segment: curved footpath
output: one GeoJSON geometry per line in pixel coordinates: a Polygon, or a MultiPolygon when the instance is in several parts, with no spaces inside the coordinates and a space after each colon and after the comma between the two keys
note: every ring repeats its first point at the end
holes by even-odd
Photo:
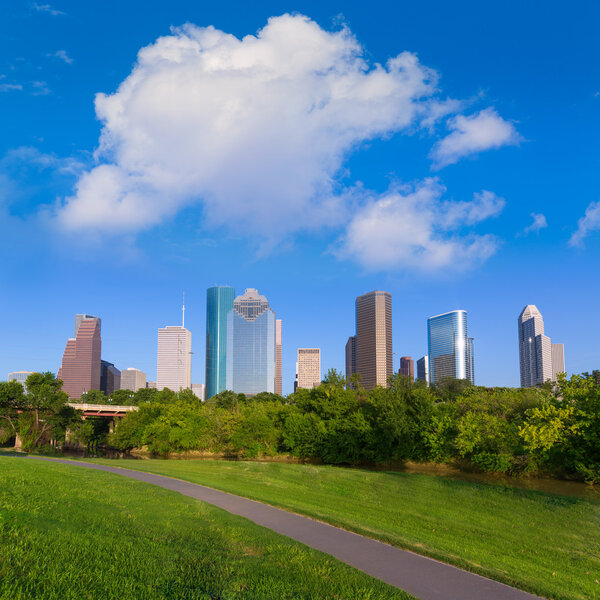
{"type": "Polygon", "coordinates": [[[28,456],[32,459],[53,461],[78,467],[89,468],[113,473],[169,489],[216,506],[334,557],[378,579],[407,592],[422,600],[532,600],[538,597],[484,577],[432,559],[348,531],[331,525],[256,501],[181,480],[139,471],[75,461],[28,456]]]}

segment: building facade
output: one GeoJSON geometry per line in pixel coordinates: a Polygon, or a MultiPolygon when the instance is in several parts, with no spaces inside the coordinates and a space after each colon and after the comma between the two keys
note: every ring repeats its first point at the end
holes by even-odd
{"type": "Polygon", "coordinates": [[[206,336],[206,398],[210,398],[226,389],[226,374],[227,360],[226,356],[227,338],[227,318],[229,313],[233,308],[235,293],[234,288],[229,286],[214,286],[207,289],[206,336]]]}
{"type": "Polygon", "coordinates": [[[427,355],[417,360],[417,379],[420,380],[425,381],[428,387],[430,383],[429,362],[429,358],[427,355]]]}
{"type": "Polygon", "coordinates": [[[116,368],[114,364],[104,360],[101,360],[101,371],[100,390],[103,391],[105,395],[109,396],[116,390],[121,389],[121,371],[116,368]]]}
{"type": "Polygon", "coordinates": [[[166,388],[176,392],[191,387],[191,353],[192,337],[191,332],[182,326],[167,326],[158,330],[157,367],[157,375],[156,386],[159,391],[166,388]]]}
{"type": "Polygon", "coordinates": [[[121,389],[130,390],[134,392],[146,387],[147,378],[145,373],[140,370],[131,367],[121,371],[121,389]]]}
{"type": "Polygon", "coordinates": [[[204,384],[200,383],[192,383],[191,387],[191,391],[195,394],[198,399],[203,402],[205,401],[205,397],[206,389],[204,384]]]}
{"type": "Polygon", "coordinates": [[[79,399],[83,393],[93,390],[100,390],[101,366],[101,318],[84,314],[77,314],[75,318],[75,337],[68,339],[64,353],[61,366],[57,377],[63,381],[63,389],[71,399],[79,399]]]}
{"type": "Polygon", "coordinates": [[[361,378],[361,385],[366,389],[371,389],[377,386],[387,386],[389,378],[393,372],[392,335],[392,314],[391,293],[382,291],[374,291],[358,297],[356,301],[356,364],[357,372],[361,378]]]}
{"type": "Polygon", "coordinates": [[[275,393],[281,396],[282,394],[282,320],[277,318],[276,323],[276,359],[275,382],[275,393]]]}
{"type": "Polygon", "coordinates": [[[518,317],[518,333],[521,387],[533,387],[549,381],[556,381],[558,373],[565,371],[564,360],[564,348],[562,344],[552,344],[551,339],[544,333],[544,322],[541,314],[535,305],[527,305],[518,317]]]}
{"type": "Polygon", "coordinates": [[[297,351],[297,388],[311,388],[318,387],[321,382],[321,371],[320,348],[299,348],[297,351]]]}
{"type": "Polygon", "coordinates": [[[414,382],[414,362],[411,356],[405,356],[400,358],[400,365],[399,374],[409,378],[414,382]]]}
{"type": "Polygon", "coordinates": [[[347,341],[345,348],[345,373],[347,384],[347,386],[351,388],[353,385],[350,381],[351,377],[357,372],[356,361],[356,336],[350,336],[347,341]]]}
{"type": "Polygon", "coordinates": [[[235,298],[232,310],[228,313],[227,328],[227,346],[226,389],[252,396],[262,392],[275,392],[276,368],[276,316],[265,296],[259,294],[256,289],[248,288],[242,295],[235,298]]]}
{"type": "Polygon", "coordinates": [[[8,374],[7,381],[17,381],[25,387],[25,381],[29,375],[33,374],[33,372],[27,371],[18,371],[16,372],[12,372],[8,374]]]}
{"type": "Polygon", "coordinates": [[[444,378],[467,379],[474,383],[474,372],[473,339],[468,337],[467,312],[463,310],[457,310],[428,318],[428,357],[430,382],[435,384],[444,378]]]}

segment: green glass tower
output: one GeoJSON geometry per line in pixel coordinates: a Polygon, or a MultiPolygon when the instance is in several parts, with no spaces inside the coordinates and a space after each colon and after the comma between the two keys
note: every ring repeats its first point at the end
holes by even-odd
{"type": "Polygon", "coordinates": [[[208,399],[226,389],[226,374],[227,356],[226,352],[227,342],[227,315],[232,308],[235,296],[235,288],[228,286],[214,286],[207,289],[206,334],[206,398],[208,399]]]}

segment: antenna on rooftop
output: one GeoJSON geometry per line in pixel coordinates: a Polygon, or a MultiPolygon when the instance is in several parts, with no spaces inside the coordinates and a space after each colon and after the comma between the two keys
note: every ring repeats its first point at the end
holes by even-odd
{"type": "Polygon", "coordinates": [[[182,314],[182,328],[186,327],[185,326],[185,292],[183,292],[182,314]]]}

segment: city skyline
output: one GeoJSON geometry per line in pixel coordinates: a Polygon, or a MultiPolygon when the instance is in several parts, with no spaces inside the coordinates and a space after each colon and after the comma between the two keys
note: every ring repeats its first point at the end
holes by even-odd
{"type": "Polygon", "coordinates": [[[0,297],[0,371],[56,369],[64,348],[66,325],[82,309],[102,316],[105,357],[119,367],[133,365],[155,379],[156,329],[177,322],[182,287],[186,289],[186,325],[194,333],[193,380],[202,380],[205,369],[205,288],[225,281],[262,290],[284,319],[282,392],[291,392],[297,347],[320,346],[323,365],[344,371],[343,347],[353,319],[352,299],[374,289],[386,289],[394,296],[394,370],[400,355],[425,356],[424,320],[456,306],[468,309],[470,334],[477,340],[477,381],[491,385],[520,385],[519,363],[515,358],[515,317],[527,303],[536,303],[551,327],[552,337],[565,343],[568,373],[591,371],[600,363],[600,315],[596,309],[600,284],[594,276],[600,251],[596,151],[600,122],[598,84],[590,74],[600,8],[595,2],[567,12],[551,1],[543,11],[511,1],[499,13],[480,3],[434,3],[437,19],[422,4],[348,3],[342,8],[329,1],[301,5],[202,7],[186,1],[127,3],[117,21],[102,7],[61,0],[57,15],[15,5],[3,15],[1,103],[0,177],[2,181],[0,255],[6,268],[6,290],[0,297]],[[170,97],[159,92],[172,74],[169,60],[159,61],[166,43],[197,48],[206,26],[220,33],[213,52],[229,52],[224,40],[238,40],[243,64],[249,42],[264,49],[260,56],[296,56],[287,45],[294,40],[317,49],[322,41],[336,52],[312,52],[305,60],[263,65],[282,86],[280,97],[265,93],[264,81],[238,69],[225,69],[221,81],[204,71],[192,52],[180,66],[184,75],[170,97]],[[320,73],[347,74],[361,81],[378,66],[385,83],[402,94],[369,98],[364,108],[352,96],[333,107],[320,73]],[[196,85],[218,102],[180,107],[196,85]],[[234,96],[244,100],[255,91],[250,118],[236,120],[234,96]],[[564,307],[587,322],[586,328],[570,328],[564,307]],[[131,99],[125,94],[137,66],[141,84],[131,99]],[[571,36],[567,47],[539,31],[571,36]],[[131,110],[131,106],[156,107],[164,116],[131,110]],[[151,61],[140,67],[136,58],[140,50],[151,61]],[[150,143],[135,145],[136,130],[150,143]],[[348,57],[364,61],[362,73],[348,57]],[[294,35],[276,35],[285,25],[294,35]],[[558,83],[556,68],[567,74],[558,83]],[[215,134],[214,123],[228,126],[215,134]]]}

